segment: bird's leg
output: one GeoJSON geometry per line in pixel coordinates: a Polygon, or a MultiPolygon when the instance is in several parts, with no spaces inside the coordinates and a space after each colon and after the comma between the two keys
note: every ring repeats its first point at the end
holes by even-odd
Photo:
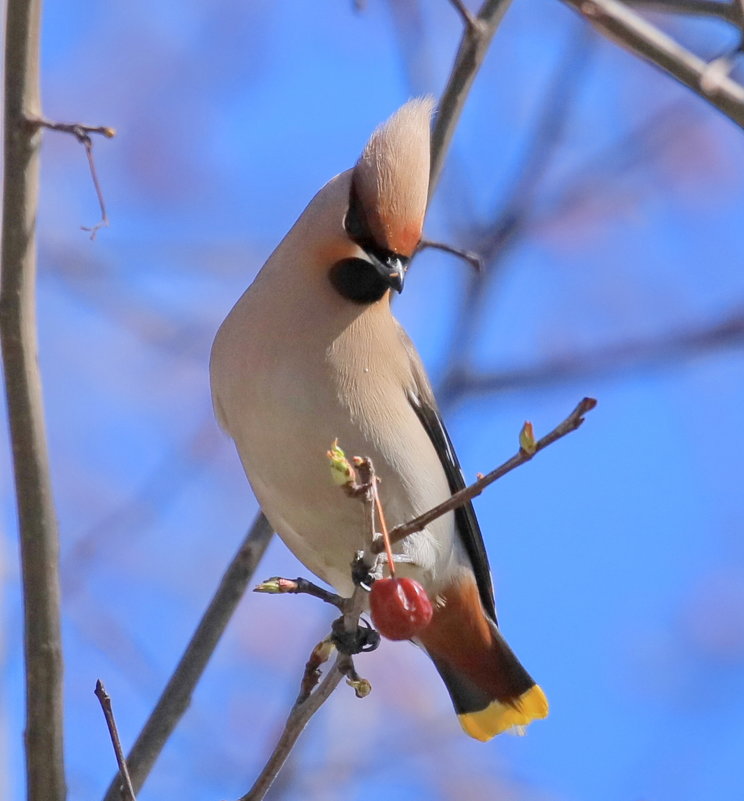
{"type": "Polygon", "coordinates": [[[333,622],[331,632],[331,639],[339,652],[344,655],[351,656],[359,653],[373,651],[380,645],[380,634],[365,620],[360,617],[360,624],[355,631],[346,631],[343,616],[333,622]]]}
{"type": "MultiPolygon", "coordinates": [[[[402,553],[392,553],[394,564],[416,564],[415,559],[408,554],[402,553]]],[[[387,553],[383,552],[379,556],[379,561],[381,565],[388,564],[389,562],[389,557],[387,553]]],[[[375,541],[377,540],[378,534],[375,539],[375,541]]]]}
{"type": "Polygon", "coordinates": [[[378,568],[379,558],[373,557],[375,563],[370,565],[365,551],[358,551],[351,565],[351,575],[354,585],[360,587],[369,592],[376,578],[380,577],[378,568]]]}

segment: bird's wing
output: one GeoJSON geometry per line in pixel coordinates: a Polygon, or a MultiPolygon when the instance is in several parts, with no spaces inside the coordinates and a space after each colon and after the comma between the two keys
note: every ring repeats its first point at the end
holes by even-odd
{"type": "MultiPolygon", "coordinates": [[[[399,325],[400,336],[409,358],[415,385],[408,392],[408,399],[432,442],[446,475],[450,490],[453,494],[467,485],[452,443],[436,404],[431,387],[420,359],[413,344],[403,328],[399,325]]],[[[493,585],[488,558],[481,532],[472,503],[468,502],[455,510],[456,529],[471,561],[484,610],[496,623],[496,614],[493,585]]]]}

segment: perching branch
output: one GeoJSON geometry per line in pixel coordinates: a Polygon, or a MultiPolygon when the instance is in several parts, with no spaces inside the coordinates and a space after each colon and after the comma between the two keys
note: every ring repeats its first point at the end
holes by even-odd
{"type": "MultiPolygon", "coordinates": [[[[398,542],[411,534],[422,530],[430,523],[448,512],[461,506],[481,493],[485,488],[516,468],[531,460],[535,454],[544,449],[559,439],[576,430],[584,421],[584,416],[595,407],[597,402],[592,398],[584,398],[567,418],[549,433],[526,450],[523,446],[512,458],[471,485],[456,493],[439,505],[410,521],[395,527],[390,533],[390,543],[398,542]]],[[[376,544],[374,549],[379,553],[382,549],[380,544],[376,544]]]]}
{"type": "MultiPolygon", "coordinates": [[[[364,697],[371,690],[370,683],[356,675],[350,649],[342,646],[358,637],[360,615],[364,607],[366,589],[357,581],[351,598],[330,601],[323,590],[304,580],[293,581],[276,578],[263,583],[256,589],[271,592],[304,592],[341,607],[343,614],[334,626],[330,641],[334,642],[339,651],[337,659],[317,689],[310,691],[317,680],[317,671],[320,665],[330,654],[330,649],[323,647],[328,640],[323,641],[316,646],[306,666],[298,698],[289,715],[280,739],[252,787],[239,801],[261,801],[285,763],[300,735],[314,714],[330,696],[344,675],[358,697],[364,697]]],[[[365,508],[365,516],[368,521],[368,541],[371,547],[356,562],[366,570],[371,570],[375,561],[372,545],[375,539],[375,514],[374,495],[376,484],[374,469],[369,458],[354,461],[359,481],[351,480],[342,487],[351,495],[360,498],[365,508]]]]}
{"type": "Polygon", "coordinates": [[[709,64],[656,27],[619,0],[561,0],[572,7],[605,36],[641,58],[654,64],[702,97],[738,125],[744,128],[744,87],[731,78],[726,72],[718,70],[711,73],[709,64]]]}
{"type": "Polygon", "coordinates": [[[100,679],[97,679],[94,693],[99,700],[102,708],[113,746],[121,780],[121,795],[122,801],[136,801],[136,798],[121,744],[117,726],[114,715],[110,697],[100,679]]]}
{"type": "MultiPolygon", "coordinates": [[[[253,787],[238,801],[261,801],[284,764],[298,738],[312,716],[331,694],[344,674],[359,698],[364,697],[372,690],[368,681],[359,677],[355,670],[350,650],[341,646],[347,638],[358,638],[360,615],[364,607],[365,589],[356,576],[354,593],[350,599],[342,599],[303,579],[292,580],[275,577],[259,585],[257,591],[275,593],[306,593],[342,608],[344,613],[340,621],[344,634],[339,642],[338,626],[334,624],[333,635],[316,646],[305,668],[298,699],[291,711],[280,739],[253,787]],[[336,662],[319,687],[311,692],[317,682],[319,666],[330,656],[330,642],[335,642],[340,652],[336,662]]],[[[597,405],[594,399],[584,398],[567,418],[539,441],[534,442],[531,424],[526,424],[520,435],[520,450],[514,457],[469,487],[451,496],[448,500],[418,517],[393,529],[381,539],[376,533],[377,521],[385,529],[380,512],[375,520],[376,480],[371,461],[355,457],[353,470],[338,446],[331,451],[332,469],[349,478],[344,487],[348,493],[363,500],[369,525],[368,538],[370,546],[360,560],[365,570],[374,574],[378,570],[379,556],[389,545],[421,530],[432,521],[472,499],[489,485],[520,465],[532,459],[535,454],[576,429],[583,423],[585,415],[597,405]]],[[[373,640],[372,648],[376,647],[377,640],[373,640]]],[[[355,652],[368,649],[358,647],[355,652]]]]}
{"type": "Polygon", "coordinates": [[[4,177],[0,303],[0,329],[19,526],[24,616],[24,644],[26,687],[26,720],[25,743],[27,791],[28,801],[63,801],[66,793],[63,758],[62,671],[57,521],[52,496],[37,349],[35,284],[36,274],[36,249],[35,232],[38,197],[40,134],[26,125],[26,116],[40,113],[39,72],[39,44],[41,0],[8,0],[5,33],[5,114],[4,177]]]}
{"type": "MultiPolygon", "coordinates": [[[[168,739],[189,705],[192,694],[225,628],[243,595],[270,540],[272,531],[264,516],[259,514],[222,578],[219,586],[158,702],[128,755],[127,762],[135,792],[139,791],[168,739]]],[[[121,801],[118,775],[108,788],[104,801],[121,801]]]]}
{"type": "Polygon", "coordinates": [[[94,240],[99,228],[107,227],[109,223],[103,194],[98,177],[93,152],[93,141],[90,134],[98,134],[108,138],[113,138],[116,134],[115,128],[105,126],[91,126],[79,123],[63,123],[50,121],[42,117],[31,116],[26,118],[29,125],[34,128],[44,127],[51,130],[72,134],[84,146],[91,176],[100,209],[100,220],[92,227],[81,226],[82,230],[90,233],[90,239],[94,240]]]}

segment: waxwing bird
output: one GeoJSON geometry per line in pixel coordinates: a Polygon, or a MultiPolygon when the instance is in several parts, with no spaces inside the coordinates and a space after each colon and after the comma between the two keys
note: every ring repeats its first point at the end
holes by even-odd
{"type": "MultiPolygon", "coordinates": [[[[345,596],[353,591],[350,566],[356,552],[366,546],[367,528],[360,503],[340,492],[329,476],[326,452],[336,437],[348,453],[371,457],[381,480],[379,494],[389,526],[405,522],[444,500],[466,484],[418,354],[391,312],[391,291],[401,292],[407,267],[421,238],[429,184],[431,99],[410,100],[373,133],[355,167],[335,177],[317,193],[224,321],[213,344],[210,369],[216,418],[234,440],[248,478],[269,522],[303,564],[345,596]]],[[[517,659],[498,630],[488,558],[472,505],[468,504],[394,546],[401,559],[397,574],[419,580],[434,604],[434,617],[416,640],[430,656],[445,683],[464,731],[480,741],[548,714],[547,698],[517,659]]]]}

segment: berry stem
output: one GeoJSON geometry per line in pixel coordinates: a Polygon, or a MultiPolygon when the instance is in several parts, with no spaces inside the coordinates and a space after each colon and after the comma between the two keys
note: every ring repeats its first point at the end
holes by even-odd
{"type": "Polygon", "coordinates": [[[390,540],[385,518],[376,483],[374,483],[372,490],[375,504],[381,527],[384,546],[388,561],[390,576],[395,579],[395,565],[390,540]]]}

